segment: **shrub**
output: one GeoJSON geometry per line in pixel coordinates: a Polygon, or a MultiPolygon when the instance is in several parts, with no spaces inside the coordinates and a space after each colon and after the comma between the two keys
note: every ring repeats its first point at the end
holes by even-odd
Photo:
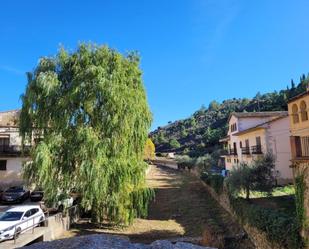
{"type": "Polygon", "coordinates": [[[256,160],[250,165],[243,163],[233,169],[230,176],[227,180],[227,185],[230,191],[233,195],[237,195],[239,192],[244,191],[246,192],[246,199],[249,199],[250,191],[256,191],[267,192],[269,195],[272,191],[274,186],[275,180],[274,174],[275,160],[272,154],[268,154],[256,160]]]}
{"type": "Polygon", "coordinates": [[[210,174],[206,172],[203,172],[201,175],[201,179],[208,185],[214,189],[218,194],[222,193],[223,189],[224,179],[224,177],[218,174],[210,174]]]}
{"type": "Polygon", "coordinates": [[[180,148],[181,145],[180,144],[176,139],[171,139],[169,143],[170,147],[175,149],[180,148]]]}
{"type": "Polygon", "coordinates": [[[177,163],[179,168],[182,169],[188,168],[189,170],[193,168],[195,165],[195,161],[196,161],[195,159],[188,156],[189,155],[184,155],[182,156],[177,156],[176,159],[177,163]]]}
{"type": "Polygon", "coordinates": [[[249,224],[251,226],[255,227],[261,231],[266,233],[266,235],[269,241],[278,243],[283,248],[294,249],[298,249],[303,248],[304,245],[299,233],[300,227],[297,219],[277,210],[265,208],[255,205],[251,204],[243,199],[234,199],[231,197],[230,203],[238,217],[240,218],[241,222],[249,224]]]}

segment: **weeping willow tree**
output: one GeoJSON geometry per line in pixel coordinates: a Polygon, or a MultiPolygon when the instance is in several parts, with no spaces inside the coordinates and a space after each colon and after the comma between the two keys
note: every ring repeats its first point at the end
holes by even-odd
{"type": "Polygon", "coordinates": [[[24,143],[36,141],[32,151],[32,161],[24,166],[23,170],[25,179],[30,183],[34,183],[43,187],[48,201],[53,201],[57,199],[60,193],[68,193],[73,189],[81,194],[81,205],[86,209],[91,211],[96,221],[102,222],[107,220],[114,223],[128,224],[136,217],[146,215],[148,203],[153,192],[145,187],[145,172],[146,166],[143,160],[144,147],[152,118],[147,101],[139,66],[139,58],[134,52],[124,56],[106,46],[99,46],[88,44],[81,44],[76,51],[71,52],[61,49],[55,57],[41,58],[37,66],[28,76],[28,82],[25,93],[21,97],[23,102],[20,120],[20,130],[24,143]]]}

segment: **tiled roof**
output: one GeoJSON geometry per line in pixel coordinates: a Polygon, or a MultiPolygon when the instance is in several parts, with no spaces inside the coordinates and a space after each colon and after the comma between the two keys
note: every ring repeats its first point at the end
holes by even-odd
{"type": "Polygon", "coordinates": [[[18,122],[20,114],[20,110],[9,110],[11,111],[6,111],[0,112],[0,126],[14,126],[12,127],[18,126],[18,122]]]}
{"type": "Polygon", "coordinates": [[[305,92],[299,94],[293,97],[288,100],[288,103],[293,102],[293,101],[298,99],[309,94],[309,91],[305,91],[305,92]]]}
{"type": "Polygon", "coordinates": [[[270,120],[265,122],[249,128],[245,130],[243,130],[233,134],[234,135],[236,136],[244,134],[258,129],[264,129],[266,128],[265,125],[273,122],[288,116],[288,113],[285,114],[287,115],[284,115],[278,116],[270,120]]]}
{"type": "Polygon", "coordinates": [[[233,115],[237,117],[274,117],[281,116],[285,116],[289,113],[286,111],[272,111],[268,112],[234,112],[230,114],[233,115]]]}

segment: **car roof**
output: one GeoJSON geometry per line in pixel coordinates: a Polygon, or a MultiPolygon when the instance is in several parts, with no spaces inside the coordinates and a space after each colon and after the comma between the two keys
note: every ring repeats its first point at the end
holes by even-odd
{"type": "Polygon", "coordinates": [[[41,208],[37,205],[25,205],[21,206],[18,206],[10,209],[5,212],[24,212],[30,209],[35,208],[41,208]]]}

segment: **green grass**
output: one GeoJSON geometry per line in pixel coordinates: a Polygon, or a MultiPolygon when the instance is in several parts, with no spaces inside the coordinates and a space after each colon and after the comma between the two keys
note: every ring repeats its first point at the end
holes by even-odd
{"type": "MultiPolygon", "coordinates": [[[[285,185],[287,186],[279,187],[274,188],[272,193],[271,196],[281,196],[294,195],[295,193],[295,189],[294,185],[285,185]]],[[[269,197],[269,195],[267,193],[258,191],[250,191],[250,199],[255,198],[269,197]]],[[[239,197],[241,197],[245,198],[245,192],[241,192],[240,194],[239,192],[239,197]]]]}

